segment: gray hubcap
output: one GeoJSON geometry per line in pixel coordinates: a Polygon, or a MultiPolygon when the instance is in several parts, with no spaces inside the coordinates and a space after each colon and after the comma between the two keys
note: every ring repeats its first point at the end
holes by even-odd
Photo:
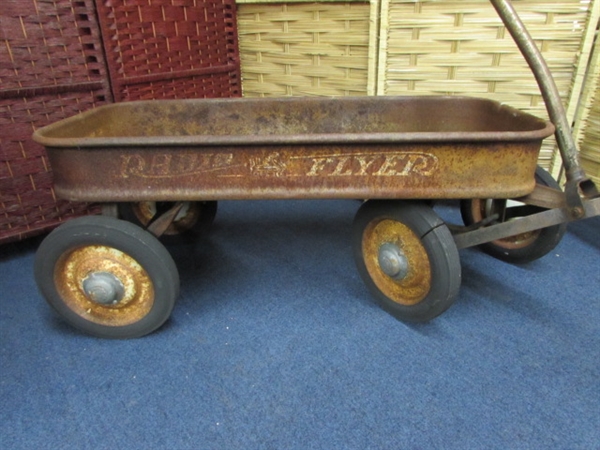
{"type": "Polygon", "coordinates": [[[86,296],[91,300],[97,303],[108,305],[112,305],[116,304],[123,299],[125,291],[124,287],[120,280],[113,274],[106,272],[92,272],[83,281],[83,289],[86,296]]]}
{"type": "Polygon", "coordinates": [[[407,259],[403,252],[396,244],[390,243],[385,243],[379,248],[378,259],[379,266],[384,273],[393,279],[400,280],[404,279],[408,273],[409,268],[407,259]]]}

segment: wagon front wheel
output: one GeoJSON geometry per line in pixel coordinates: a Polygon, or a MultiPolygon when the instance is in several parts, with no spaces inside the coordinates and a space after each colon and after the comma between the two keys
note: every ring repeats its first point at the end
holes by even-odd
{"type": "Polygon", "coordinates": [[[170,315],[179,291],[179,276],[171,256],[159,241],[149,233],[130,223],[109,217],[100,217],[75,218],[54,230],[42,243],[36,255],[35,266],[35,278],[41,292],[47,301],[67,323],[89,334],[106,338],[131,338],[143,336],[155,330],[165,322],[170,315]]]}
{"type": "MultiPolygon", "coordinates": [[[[566,231],[568,225],[564,223],[529,232],[522,233],[483,244],[479,247],[486,253],[497,259],[507,262],[517,264],[527,263],[538,259],[546,255],[558,245],[566,231]]],[[[461,213],[464,223],[468,226],[490,218],[497,217],[492,223],[497,223],[518,218],[510,213],[511,209],[522,212],[520,217],[544,211],[545,209],[529,205],[524,207],[521,203],[509,200],[491,199],[470,199],[461,201],[461,213]]],[[[560,190],[560,186],[547,171],[538,166],[535,172],[536,184],[560,190]]]]}
{"type": "Polygon", "coordinates": [[[362,205],[357,213],[353,227],[353,242],[355,259],[359,273],[379,304],[393,316],[404,321],[427,321],[439,315],[452,305],[458,293],[461,280],[461,269],[458,251],[450,232],[444,223],[430,207],[421,203],[394,201],[368,201],[362,205]]]}

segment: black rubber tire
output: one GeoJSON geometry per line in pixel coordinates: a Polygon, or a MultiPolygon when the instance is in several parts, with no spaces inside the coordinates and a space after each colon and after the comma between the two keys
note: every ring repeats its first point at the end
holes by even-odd
{"type": "MultiPolygon", "coordinates": [[[[358,272],[380,306],[399,320],[413,322],[424,322],[432,319],[448,309],[455,302],[461,283],[461,265],[458,251],[448,227],[430,207],[422,203],[403,201],[371,201],[363,203],[356,215],[353,226],[353,249],[358,272]],[[392,229],[395,223],[401,224],[411,230],[404,232],[404,236],[391,234],[394,244],[406,251],[404,246],[421,245],[428,262],[430,274],[430,283],[425,286],[424,295],[417,303],[409,304],[401,298],[394,299],[380,288],[369,270],[377,272],[376,264],[367,262],[369,230],[391,219],[392,229]],[[405,237],[410,237],[414,242],[410,243],[405,237]]],[[[384,283],[402,283],[409,282],[417,265],[409,265],[408,274],[403,280],[397,281],[391,278],[384,283]]],[[[380,277],[385,280],[385,275],[383,271],[374,278],[380,277]]]]}
{"type": "MultiPolygon", "coordinates": [[[[38,249],[34,265],[35,277],[39,290],[53,309],[67,322],[76,328],[90,335],[105,338],[123,339],[140,337],[155,331],[169,318],[179,292],[179,276],[175,263],[166,249],[154,236],[131,223],[110,217],[98,216],[91,216],[71,220],[62,225],[47,236],[38,249]],[[143,268],[151,285],[150,305],[142,317],[134,317],[135,322],[124,325],[112,325],[89,320],[69,306],[64,295],[83,296],[74,289],[65,294],[61,294],[58,284],[65,271],[61,265],[74,251],[99,246],[117,250],[133,260],[143,268]]],[[[93,306],[102,309],[103,305],[87,300],[93,306]]]]}
{"type": "MultiPolygon", "coordinates": [[[[567,229],[567,224],[563,223],[535,231],[490,242],[480,245],[481,250],[497,259],[514,264],[525,264],[543,257],[554,249],[562,239],[567,229]]],[[[478,222],[487,217],[485,205],[495,200],[479,199],[461,200],[460,210],[464,224],[468,226],[478,222]]],[[[547,171],[538,166],[535,173],[535,179],[538,184],[560,190],[560,186],[547,171]]],[[[545,211],[541,207],[529,206],[527,209],[529,214],[545,211]]],[[[490,209],[494,209],[493,202],[490,209]]]]}
{"type": "MultiPolygon", "coordinates": [[[[217,201],[196,201],[194,202],[187,202],[190,209],[193,212],[191,216],[180,219],[173,222],[160,238],[175,239],[179,236],[186,235],[202,235],[208,233],[217,213],[218,205],[217,201]]],[[[143,203],[118,203],[118,209],[119,217],[143,228],[147,227],[153,218],[141,213],[139,209],[143,203]]],[[[149,204],[153,204],[154,208],[164,212],[171,208],[176,202],[144,202],[149,204]]]]}

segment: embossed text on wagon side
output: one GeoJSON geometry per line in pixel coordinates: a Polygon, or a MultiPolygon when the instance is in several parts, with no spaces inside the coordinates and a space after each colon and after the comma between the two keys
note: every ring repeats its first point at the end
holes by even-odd
{"type": "Polygon", "coordinates": [[[367,153],[290,155],[286,153],[274,152],[246,159],[232,153],[172,153],[144,154],[140,152],[121,155],[121,177],[164,178],[208,174],[218,177],[246,176],[305,177],[331,177],[364,176],[377,177],[418,176],[429,177],[437,171],[439,162],[435,155],[423,152],[367,153]]]}

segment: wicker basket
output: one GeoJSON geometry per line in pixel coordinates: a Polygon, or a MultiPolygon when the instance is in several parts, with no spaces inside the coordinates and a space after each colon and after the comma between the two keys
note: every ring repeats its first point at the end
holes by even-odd
{"type": "Polygon", "coordinates": [[[49,229],[67,218],[91,212],[89,206],[57,200],[52,189],[50,169],[43,148],[31,141],[31,134],[36,128],[109,101],[110,97],[93,0],[39,0],[24,2],[20,0],[2,0],[0,7],[0,36],[3,42],[0,46],[0,243],[21,239],[49,229]]]}
{"type": "Polygon", "coordinates": [[[115,101],[167,98],[220,97],[241,96],[235,16],[235,2],[231,0],[184,1],[180,0],[129,0],[125,1],[97,1],[98,11],[108,61],[111,83],[115,101]]]}

